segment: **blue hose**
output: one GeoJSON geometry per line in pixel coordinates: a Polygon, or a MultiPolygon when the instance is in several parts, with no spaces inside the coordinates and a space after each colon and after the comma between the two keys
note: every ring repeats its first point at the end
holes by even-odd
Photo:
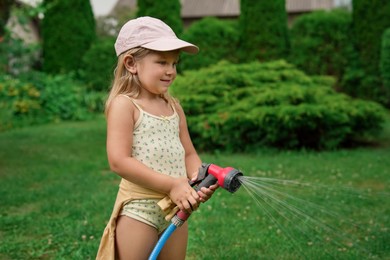
{"type": "Polygon", "coordinates": [[[172,222],[164,232],[158,241],[155,247],[149,257],[148,260],[156,260],[160,252],[168,239],[171,235],[176,229],[178,227],[174,224],[172,222]]]}

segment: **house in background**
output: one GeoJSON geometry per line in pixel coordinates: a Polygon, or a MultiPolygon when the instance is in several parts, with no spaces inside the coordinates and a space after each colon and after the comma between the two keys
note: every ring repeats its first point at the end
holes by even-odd
{"type": "MultiPolygon", "coordinates": [[[[181,15],[185,26],[189,26],[193,22],[207,16],[214,16],[223,19],[238,19],[240,12],[240,0],[181,0],[182,7],[181,11],[181,15]]],[[[286,0],[286,8],[290,25],[297,16],[317,10],[328,10],[341,7],[351,9],[351,0],[286,0]]],[[[115,17],[117,10],[133,12],[136,10],[137,0],[90,0],[96,17],[107,16],[115,17]]],[[[10,17],[7,25],[16,37],[23,39],[28,43],[39,42],[39,21],[35,19],[22,26],[18,22],[16,17],[10,17]]],[[[16,5],[22,5],[27,4],[34,5],[43,0],[15,0],[16,5]]]]}
{"type": "MultiPolygon", "coordinates": [[[[223,19],[235,19],[239,17],[240,11],[240,0],[181,0],[182,9],[181,10],[181,16],[186,27],[193,22],[207,16],[214,16],[223,19]]],[[[286,0],[286,8],[290,24],[297,16],[317,10],[328,10],[341,7],[351,9],[351,0],[286,0]]],[[[136,10],[137,0],[117,0],[117,1],[113,8],[108,14],[112,14],[117,10],[136,10]]]]}

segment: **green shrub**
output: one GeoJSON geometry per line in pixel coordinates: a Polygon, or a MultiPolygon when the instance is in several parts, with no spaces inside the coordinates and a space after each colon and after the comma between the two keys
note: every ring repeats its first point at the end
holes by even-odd
{"type": "Polygon", "coordinates": [[[376,101],[388,106],[390,106],[387,93],[383,86],[380,73],[380,60],[381,38],[385,30],[390,27],[390,1],[374,0],[353,0],[353,14],[352,31],[353,35],[352,39],[358,55],[358,62],[357,67],[353,68],[346,79],[350,81],[353,80],[358,85],[348,86],[351,90],[353,87],[355,96],[376,101]],[[363,80],[353,78],[354,75],[364,74],[363,80]]]}
{"type": "Polygon", "coordinates": [[[240,32],[240,44],[238,52],[242,61],[247,61],[258,60],[265,61],[284,57],[288,53],[289,45],[287,22],[286,1],[284,0],[261,1],[245,0],[240,0],[240,7],[239,28],[240,32]]]}
{"type": "Polygon", "coordinates": [[[291,39],[291,49],[289,61],[294,64],[300,69],[309,74],[316,75],[331,75],[340,80],[348,63],[348,51],[351,51],[352,47],[349,34],[351,23],[351,16],[349,12],[341,10],[335,10],[333,11],[318,11],[298,17],[292,26],[290,35],[291,39]]]}
{"type": "Polygon", "coordinates": [[[369,74],[377,75],[379,68],[381,38],[383,33],[390,25],[390,1],[374,0],[352,0],[353,8],[353,20],[352,27],[354,35],[353,40],[358,50],[362,64],[369,74]]]}
{"type": "Polygon", "coordinates": [[[19,80],[20,79],[13,78],[9,75],[2,75],[0,78],[0,131],[27,124],[31,124],[38,120],[42,120],[41,116],[43,112],[40,101],[41,92],[37,87],[30,83],[19,80]]]}
{"type": "Polygon", "coordinates": [[[183,24],[181,18],[181,4],[179,0],[166,0],[162,1],[148,0],[138,0],[137,3],[138,9],[137,16],[149,16],[157,18],[163,21],[172,28],[176,35],[180,35],[183,30],[183,24]]]}
{"type": "Polygon", "coordinates": [[[42,30],[43,44],[43,68],[45,72],[52,73],[65,73],[78,70],[82,64],[81,59],[85,53],[90,47],[95,38],[95,21],[89,0],[71,0],[65,1],[45,0],[45,5],[47,9],[41,26],[42,30]]]}
{"type": "Polygon", "coordinates": [[[94,113],[103,111],[103,101],[105,94],[97,92],[87,92],[85,87],[68,75],[60,75],[52,76],[36,72],[19,76],[18,78],[13,78],[9,75],[4,75],[0,76],[0,114],[1,120],[0,127],[0,131],[23,126],[65,120],[84,120],[90,118],[94,113]]]}
{"type": "Polygon", "coordinates": [[[188,41],[196,45],[200,48],[200,52],[196,55],[184,54],[181,58],[179,66],[180,71],[196,69],[214,64],[223,59],[231,61],[236,61],[235,53],[238,42],[238,36],[237,25],[235,21],[230,21],[222,20],[212,17],[207,17],[193,23],[182,35],[183,40],[188,41]]]}
{"type": "Polygon", "coordinates": [[[335,81],[329,77],[310,77],[284,61],[280,60],[272,62],[264,63],[255,62],[237,65],[223,62],[205,69],[185,72],[183,76],[178,76],[172,89],[173,95],[179,99],[186,113],[191,135],[197,147],[204,150],[212,150],[219,149],[235,151],[252,150],[262,146],[273,146],[287,148],[294,148],[305,147],[319,149],[329,149],[336,148],[358,137],[367,136],[381,129],[381,124],[384,119],[382,106],[368,101],[355,100],[346,95],[335,92],[332,87],[335,81]]]}
{"type": "Polygon", "coordinates": [[[114,45],[115,39],[111,38],[101,39],[95,42],[91,47],[85,54],[82,60],[83,67],[80,71],[81,78],[85,83],[88,88],[97,91],[107,91],[109,87],[113,74],[116,64],[116,60],[117,60],[114,49],[114,45]]]}
{"type": "MultiPolygon", "coordinates": [[[[387,93],[388,98],[390,98],[390,94],[389,96],[390,90],[390,27],[383,33],[382,40],[381,51],[380,68],[383,84],[387,93]]],[[[390,101],[388,101],[389,103],[388,105],[390,106],[390,101]]]]}

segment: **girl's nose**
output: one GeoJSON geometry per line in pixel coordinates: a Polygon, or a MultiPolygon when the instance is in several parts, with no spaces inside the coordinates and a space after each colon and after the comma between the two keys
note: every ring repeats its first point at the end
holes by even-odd
{"type": "Polygon", "coordinates": [[[176,67],[174,66],[169,66],[166,71],[166,74],[171,75],[171,74],[175,74],[176,72],[176,67]]]}

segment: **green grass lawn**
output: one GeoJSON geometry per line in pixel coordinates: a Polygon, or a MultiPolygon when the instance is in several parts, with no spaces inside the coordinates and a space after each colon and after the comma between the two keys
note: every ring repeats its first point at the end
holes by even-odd
{"type": "MultiPolygon", "coordinates": [[[[258,180],[259,205],[250,197],[243,187],[233,195],[221,189],[188,220],[191,228],[187,259],[390,259],[390,238],[389,234],[390,218],[389,186],[390,182],[390,120],[388,120],[384,134],[379,139],[381,144],[356,149],[320,152],[262,150],[252,154],[201,154],[202,159],[207,162],[238,168],[247,176],[266,178],[258,180]],[[282,182],[277,180],[298,180],[298,185],[282,182]]],[[[118,177],[109,171],[105,151],[105,120],[100,118],[93,121],[65,123],[32,127],[0,133],[0,208],[0,259],[94,259],[102,232],[110,215],[117,191],[118,177]]]]}

